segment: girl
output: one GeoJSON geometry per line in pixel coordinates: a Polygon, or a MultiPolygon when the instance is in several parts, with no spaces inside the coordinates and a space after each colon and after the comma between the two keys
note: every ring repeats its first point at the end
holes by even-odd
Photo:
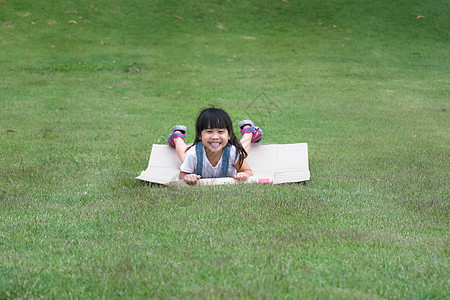
{"type": "Polygon", "coordinates": [[[262,137],[262,130],[254,126],[250,120],[245,120],[238,123],[243,136],[240,142],[234,134],[231,118],[224,110],[215,108],[209,108],[202,111],[199,115],[196,121],[196,135],[194,144],[188,147],[184,141],[186,134],[186,127],[182,125],[177,125],[173,127],[172,132],[167,139],[170,146],[175,148],[178,156],[181,162],[179,178],[189,184],[196,184],[198,179],[203,178],[234,177],[238,182],[245,182],[253,173],[245,160],[250,149],[251,143],[256,143],[260,141],[262,137]]]}

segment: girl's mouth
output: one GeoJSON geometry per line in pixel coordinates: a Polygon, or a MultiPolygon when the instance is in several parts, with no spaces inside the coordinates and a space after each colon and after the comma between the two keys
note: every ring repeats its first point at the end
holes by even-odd
{"type": "Polygon", "coordinates": [[[219,148],[221,144],[222,143],[216,142],[211,142],[210,145],[214,148],[219,148]]]}

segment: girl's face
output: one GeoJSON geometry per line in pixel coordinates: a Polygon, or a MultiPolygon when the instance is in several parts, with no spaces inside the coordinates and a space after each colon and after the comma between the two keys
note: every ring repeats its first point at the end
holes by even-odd
{"type": "Polygon", "coordinates": [[[206,154],[221,153],[223,148],[225,147],[230,139],[229,133],[226,128],[216,128],[212,129],[205,129],[201,131],[201,140],[206,150],[206,154]]]}

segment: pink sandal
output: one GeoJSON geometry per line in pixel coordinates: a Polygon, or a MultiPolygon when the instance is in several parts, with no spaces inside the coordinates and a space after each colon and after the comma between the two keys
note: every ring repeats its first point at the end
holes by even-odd
{"type": "Polygon", "coordinates": [[[167,140],[170,147],[175,148],[175,144],[174,139],[177,138],[181,138],[184,140],[186,136],[186,130],[187,130],[186,126],[182,125],[175,125],[172,129],[172,133],[170,134],[169,135],[167,140]]]}
{"type": "Polygon", "coordinates": [[[243,120],[238,123],[239,128],[242,135],[250,132],[252,133],[252,136],[251,143],[259,143],[261,140],[263,136],[263,132],[259,127],[255,127],[252,121],[250,120],[243,120]],[[250,125],[250,127],[244,129],[243,127],[246,125],[250,125]]]}

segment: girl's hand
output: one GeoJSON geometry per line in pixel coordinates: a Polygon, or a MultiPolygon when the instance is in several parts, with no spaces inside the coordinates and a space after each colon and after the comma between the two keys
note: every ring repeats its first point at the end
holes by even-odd
{"type": "Polygon", "coordinates": [[[190,185],[194,185],[198,183],[197,182],[201,177],[200,175],[194,174],[188,174],[186,175],[185,175],[183,179],[186,183],[190,185]]]}
{"type": "Polygon", "coordinates": [[[243,182],[247,181],[250,176],[248,173],[244,172],[240,172],[238,173],[233,176],[239,183],[243,183],[243,182]]]}
{"type": "Polygon", "coordinates": [[[237,173],[234,177],[238,182],[239,183],[243,183],[243,182],[247,181],[250,176],[253,176],[253,173],[251,169],[248,165],[245,159],[240,167],[237,163],[235,166],[237,173]]]}

